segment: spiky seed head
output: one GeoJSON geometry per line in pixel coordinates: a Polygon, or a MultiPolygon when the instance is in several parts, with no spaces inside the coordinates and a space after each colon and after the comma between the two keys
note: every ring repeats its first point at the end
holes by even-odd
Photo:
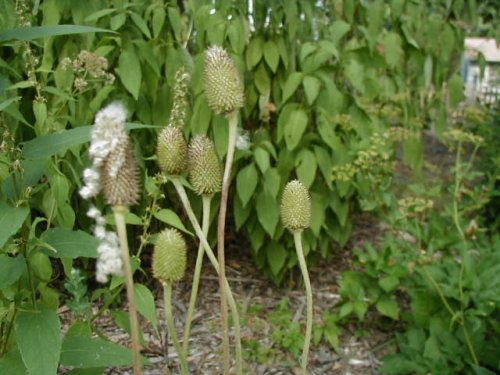
{"type": "Polygon", "coordinates": [[[307,188],[298,180],[293,180],[286,185],[282,195],[281,210],[281,217],[284,227],[292,231],[302,230],[310,226],[311,218],[311,199],[307,188]]]}
{"type": "Polygon", "coordinates": [[[140,194],[139,187],[139,172],[129,139],[125,138],[123,141],[119,142],[115,148],[110,152],[104,161],[102,167],[103,185],[106,202],[111,205],[122,205],[129,206],[137,203],[140,194]]]}
{"type": "Polygon", "coordinates": [[[233,61],[225,50],[218,46],[212,46],[207,50],[206,55],[204,75],[205,91],[209,107],[217,114],[226,114],[239,109],[244,106],[244,90],[240,75],[233,61]]]}
{"type": "Polygon", "coordinates": [[[155,244],[153,256],[153,275],[163,283],[173,283],[181,280],[184,275],[186,266],[186,255],[187,247],[184,238],[177,230],[169,228],[159,233],[155,244]]]}
{"type": "Polygon", "coordinates": [[[222,166],[216,152],[215,147],[211,139],[204,135],[198,135],[192,139],[188,147],[188,164],[189,178],[192,185],[197,194],[201,195],[208,194],[212,194],[220,191],[222,183],[222,166]]]}
{"type": "Polygon", "coordinates": [[[166,174],[175,176],[183,174],[186,168],[187,160],[187,144],[181,128],[177,126],[167,126],[158,134],[157,155],[160,168],[166,174]]]}

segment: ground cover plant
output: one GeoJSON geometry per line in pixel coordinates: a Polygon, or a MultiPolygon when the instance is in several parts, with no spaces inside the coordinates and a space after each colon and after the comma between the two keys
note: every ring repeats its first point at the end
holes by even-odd
{"type": "Polygon", "coordinates": [[[252,362],[269,363],[276,349],[290,354],[291,367],[315,373],[309,353],[317,345],[327,345],[340,354],[343,334],[349,325],[366,325],[367,317],[375,314],[397,333],[391,354],[381,359],[380,373],[497,373],[499,369],[498,321],[500,300],[498,217],[498,106],[465,105],[460,65],[466,33],[498,34],[495,4],[474,1],[352,0],[239,2],[194,0],[179,1],[99,0],[89,2],[0,0],[0,346],[0,373],[23,374],[103,374],[109,367],[130,366],[136,374],[150,372],[146,323],[158,338],[167,333],[178,356],[167,365],[182,373],[189,373],[191,325],[195,312],[200,275],[209,268],[218,274],[222,321],[216,330],[222,337],[219,373],[250,372],[252,362]],[[238,233],[254,261],[253,267],[282,288],[304,286],[307,303],[301,319],[295,317],[285,300],[266,316],[249,313],[234,293],[226,272],[224,245],[229,233],[238,233]],[[349,262],[334,285],[341,299],[320,317],[315,313],[309,275],[313,266],[336,258],[347,250],[349,262]],[[371,241],[359,249],[348,248],[359,212],[368,212],[386,227],[384,241],[371,241]],[[192,246],[197,247],[189,308],[183,316],[176,314],[173,296],[192,246]],[[242,336],[249,319],[267,319],[274,328],[271,347],[242,336]],[[128,347],[112,342],[95,323],[107,315],[132,337],[128,347]],[[434,141],[449,161],[442,176],[428,153],[434,141]],[[290,206],[289,195],[303,194],[311,207],[290,206]],[[62,327],[60,308],[72,311],[68,327],[62,327]],[[157,313],[158,300],[165,304],[165,317],[157,313]],[[183,321],[183,334],[176,332],[175,322],[183,321]],[[286,189],[298,185],[300,194],[286,189]]]}

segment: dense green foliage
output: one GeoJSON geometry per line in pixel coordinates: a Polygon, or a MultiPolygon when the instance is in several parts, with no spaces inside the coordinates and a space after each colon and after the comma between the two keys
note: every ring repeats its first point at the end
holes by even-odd
{"type": "MultiPolygon", "coordinates": [[[[279,198],[287,181],[298,177],[312,193],[312,227],[304,231],[304,249],[310,262],[332,254],[332,249],[344,246],[351,236],[356,211],[375,211],[401,232],[410,232],[414,242],[391,236],[378,250],[371,246],[354,254],[358,269],[344,273],[340,287],[343,304],[324,319],[325,325],[315,328],[316,342],[323,338],[337,349],[341,330],[337,326],[354,316],[361,320],[372,305],[384,316],[409,324],[410,329],[399,337],[400,354],[387,360],[384,368],[388,373],[472,371],[482,366],[498,371],[498,317],[499,305],[498,240],[469,227],[473,221],[481,228],[498,228],[498,129],[497,113],[468,113],[459,125],[486,138],[479,151],[479,165],[458,160],[453,174],[459,176],[441,212],[402,216],[392,184],[397,148],[402,145],[404,163],[419,174],[424,164],[424,131],[433,130],[443,141],[463,96],[463,82],[458,74],[465,33],[493,34],[497,12],[491,2],[430,0],[322,0],[288,0],[254,1],[251,12],[245,2],[196,0],[177,1],[105,0],[82,1],[48,0],[39,2],[0,0],[0,249],[0,374],[7,368],[20,374],[36,369],[37,374],[53,374],[59,363],[68,366],[102,368],[130,363],[130,352],[102,339],[91,338],[93,319],[118,303],[124,280],[116,276],[109,287],[96,287],[92,278],[97,241],[91,234],[91,222],[85,215],[89,205],[78,196],[83,170],[88,164],[87,145],[95,112],[114,99],[123,101],[130,113],[129,128],[140,165],[143,190],[139,203],[126,218],[133,229],[132,242],[134,269],[147,269],[138,259],[152,242],[150,233],[167,223],[191,235],[192,230],[175,212],[179,201],[159,189],[155,151],[158,127],[165,125],[170,115],[175,71],[184,66],[193,74],[184,135],[208,134],[221,158],[227,147],[227,119],[210,111],[203,89],[203,54],[208,45],[223,45],[230,53],[244,79],[246,99],[241,123],[242,130],[234,168],[231,212],[236,228],[248,237],[256,264],[278,283],[297,262],[292,240],[279,222],[279,198]],[[74,314],[75,322],[63,339],[56,311],[63,297],[74,314]],[[393,294],[404,290],[409,294],[412,308],[407,310],[393,294]],[[105,348],[108,355],[94,361],[95,348],[105,348]],[[92,314],[91,302],[103,302],[98,315],[92,314]],[[41,347],[48,348],[43,356],[32,354],[41,347]],[[484,182],[484,191],[475,182],[484,182]]],[[[158,330],[153,295],[146,285],[135,284],[139,312],[158,330]]],[[[296,355],[301,327],[297,324],[291,331],[277,329],[274,340],[296,355]]],[[[115,308],[112,313],[117,323],[128,330],[125,313],[115,308]]],[[[429,210],[421,201],[406,201],[406,208],[429,210]]],[[[442,194],[446,189],[421,186],[417,190],[442,194]]],[[[288,313],[282,308],[273,321],[279,325],[288,313]]],[[[468,155],[459,138],[458,155],[468,155]]]]}

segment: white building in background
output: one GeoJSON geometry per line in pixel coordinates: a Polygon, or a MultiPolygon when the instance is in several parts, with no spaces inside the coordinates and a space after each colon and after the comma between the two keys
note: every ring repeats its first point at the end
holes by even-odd
{"type": "Polygon", "coordinates": [[[463,72],[467,99],[473,102],[478,101],[482,103],[494,103],[500,100],[500,48],[495,39],[479,38],[465,38],[465,45],[464,68],[463,72]],[[479,54],[483,54],[485,62],[484,75],[481,80],[481,71],[478,58],[479,54]]]}

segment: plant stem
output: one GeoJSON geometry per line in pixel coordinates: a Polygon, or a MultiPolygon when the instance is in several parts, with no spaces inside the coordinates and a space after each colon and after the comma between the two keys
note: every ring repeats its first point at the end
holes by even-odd
{"type": "Polygon", "coordinates": [[[309,276],[306,263],[303,252],[302,243],[302,231],[293,231],[295,246],[301,270],[303,276],[306,293],[307,312],[306,321],[306,331],[304,344],[303,349],[301,365],[303,375],[307,374],[307,368],[309,349],[311,337],[312,330],[313,314],[313,305],[312,290],[309,276]]]}
{"type": "Polygon", "coordinates": [[[129,313],[131,333],[133,356],[133,369],[135,375],[142,375],[141,359],[139,335],[139,327],[135,301],[133,275],[131,266],[125,220],[125,215],[128,210],[129,209],[125,206],[118,205],[113,207],[115,219],[120,245],[122,257],[124,274],[125,278],[128,302],[129,302],[129,313]]]}
{"type": "Polygon", "coordinates": [[[188,375],[188,367],[186,358],[183,353],[176,331],[173,317],[172,308],[172,287],[171,283],[163,283],[164,297],[165,313],[165,317],[168,330],[169,334],[172,339],[174,346],[178,354],[181,366],[181,371],[182,375],[188,375]]]}
{"type": "MultiPolygon", "coordinates": [[[[201,272],[204,254],[204,248],[200,241],[196,262],[194,274],[191,295],[185,324],[183,347],[183,354],[187,359],[189,352],[189,340],[192,320],[196,303],[201,272]]],[[[206,238],[207,237],[209,228],[210,210],[210,206],[212,195],[202,195],[203,208],[202,231],[206,238]]]]}
{"type": "Polygon", "coordinates": [[[456,228],[459,233],[462,240],[465,241],[465,236],[459,222],[458,205],[458,196],[460,188],[461,178],[460,167],[461,169],[461,160],[460,156],[461,142],[459,142],[457,146],[456,156],[455,163],[455,181],[453,201],[453,217],[456,228]]]}
{"type": "Polygon", "coordinates": [[[222,185],[221,198],[218,221],[217,244],[217,257],[220,265],[219,282],[221,293],[221,316],[223,332],[224,366],[224,374],[229,374],[230,363],[229,352],[229,332],[228,323],[227,302],[225,294],[222,291],[224,287],[225,279],[225,253],[224,249],[225,233],[225,226],[227,206],[229,188],[236,141],[238,120],[238,111],[236,110],[227,115],[229,129],[228,142],[228,146],[222,185]]]}
{"type": "MultiPolygon", "coordinates": [[[[220,275],[220,266],[215,255],[202,231],[202,230],[191,207],[190,203],[184,188],[179,179],[174,177],[172,181],[182,202],[191,223],[209,259],[217,273],[220,275]]],[[[226,278],[224,278],[224,288],[221,292],[221,294],[226,294],[233,319],[235,332],[236,360],[236,374],[242,374],[242,355],[241,340],[239,316],[236,303],[226,278]]]]}

